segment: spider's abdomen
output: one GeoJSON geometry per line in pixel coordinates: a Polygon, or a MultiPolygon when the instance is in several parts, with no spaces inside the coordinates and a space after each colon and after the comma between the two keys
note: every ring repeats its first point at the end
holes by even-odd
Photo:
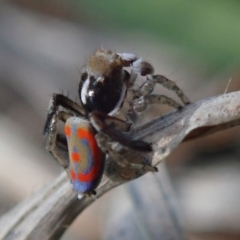
{"type": "Polygon", "coordinates": [[[65,128],[65,133],[67,138],[69,155],[69,173],[74,190],[79,193],[89,193],[93,192],[98,185],[101,179],[103,173],[104,167],[104,160],[105,156],[102,152],[97,144],[90,122],[86,119],[78,117],[71,117],[66,121],[65,128]]]}

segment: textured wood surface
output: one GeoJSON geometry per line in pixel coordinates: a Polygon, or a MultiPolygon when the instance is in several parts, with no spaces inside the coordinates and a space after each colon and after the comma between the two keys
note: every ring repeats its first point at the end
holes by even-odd
{"type": "MultiPolygon", "coordinates": [[[[73,192],[65,173],[61,174],[54,182],[21,203],[3,216],[0,220],[0,239],[24,240],[25,239],[57,239],[62,235],[78,214],[79,214],[90,204],[106,192],[127,180],[123,178],[124,172],[123,168],[110,167],[108,175],[111,177],[104,177],[97,191],[97,195],[95,198],[91,197],[83,197],[77,200],[75,192],[73,192]],[[110,173],[113,169],[114,174],[110,173]]],[[[203,136],[235,126],[240,124],[240,92],[238,91],[202,100],[185,107],[181,112],[175,111],[160,117],[138,128],[132,133],[135,138],[140,138],[153,143],[156,151],[148,156],[144,156],[140,153],[129,150],[121,153],[128,161],[139,161],[140,158],[149,158],[153,165],[156,166],[170,154],[181,142],[194,139],[203,136]]],[[[171,228],[176,230],[179,237],[170,239],[182,239],[182,235],[181,230],[176,228],[176,224],[172,224],[171,228]]],[[[131,178],[138,177],[145,172],[136,172],[134,171],[127,174],[131,178]]],[[[171,186],[167,178],[166,180],[164,193],[171,186]]],[[[171,191],[168,191],[168,199],[172,199],[171,191]]],[[[161,205],[161,200],[158,207],[166,208],[165,204],[161,205]]],[[[176,211],[173,209],[169,209],[169,212],[176,211]]],[[[181,218],[177,217],[177,222],[181,218]]],[[[163,217],[162,221],[166,221],[163,217]]]]}

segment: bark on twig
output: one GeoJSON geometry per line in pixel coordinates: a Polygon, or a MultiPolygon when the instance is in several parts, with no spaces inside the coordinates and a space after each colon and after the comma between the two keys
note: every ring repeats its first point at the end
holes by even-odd
{"type": "MultiPolygon", "coordinates": [[[[177,111],[173,111],[150,122],[136,129],[131,135],[136,138],[140,138],[153,143],[156,150],[154,153],[148,155],[130,150],[121,151],[121,155],[129,161],[139,162],[139,160],[151,162],[155,167],[172,152],[181,142],[194,139],[203,136],[235,126],[240,124],[240,91],[222,95],[199,101],[184,108],[181,112],[177,111]]],[[[0,219],[0,239],[58,239],[73,221],[77,215],[96,199],[96,198],[88,197],[83,196],[80,200],[76,198],[76,194],[73,192],[65,173],[62,173],[56,181],[17,206],[0,219]]],[[[115,163],[110,161],[107,168],[107,175],[103,179],[100,186],[97,190],[97,198],[103,194],[119,184],[143,175],[146,172],[129,170],[118,167],[115,163]]]]}

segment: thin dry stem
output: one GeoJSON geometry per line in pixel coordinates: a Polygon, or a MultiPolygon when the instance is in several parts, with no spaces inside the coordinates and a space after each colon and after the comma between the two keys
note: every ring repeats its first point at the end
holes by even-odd
{"type": "MultiPolygon", "coordinates": [[[[78,214],[99,197],[111,189],[131,179],[139,177],[145,173],[144,171],[128,170],[114,165],[113,161],[109,161],[106,175],[103,179],[100,186],[97,190],[97,194],[96,198],[83,196],[79,200],[73,192],[65,173],[61,174],[56,181],[20,204],[3,216],[0,220],[0,239],[24,239],[57,239],[62,235],[78,214]]],[[[171,112],[152,121],[136,129],[131,135],[153,143],[155,152],[147,155],[130,150],[120,152],[127,160],[134,162],[139,162],[139,160],[151,162],[155,167],[172,152],[181,142],[194,139],[203,136],[235,126],[240,124],[240,92],[232,92],[200,101],[189,105],[180,112],[176,111],[171,112]]]]}

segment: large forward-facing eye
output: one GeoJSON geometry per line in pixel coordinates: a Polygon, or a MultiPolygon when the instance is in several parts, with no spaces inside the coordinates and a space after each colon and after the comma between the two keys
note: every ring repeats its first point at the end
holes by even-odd
{"type": "Polygon", "coordinates": [[[99,83],[104,83],[105,78],[103,76],[99,76],[96,81],[99,83]]]}
{"type": "Polygon", "coordinates": [[[88,75],[85,71],[83,74],[82,72],[81,78],[81,82],[83,82],[87,79],[88,75]]]}

